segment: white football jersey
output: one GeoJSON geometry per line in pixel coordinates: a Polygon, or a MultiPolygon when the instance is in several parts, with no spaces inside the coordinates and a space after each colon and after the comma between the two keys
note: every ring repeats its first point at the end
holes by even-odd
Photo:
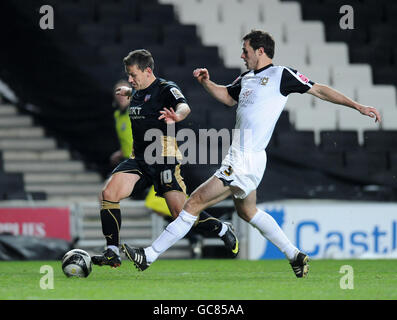
{"type": "Polygon", "coordinates": [[[287,67],[270,64],[258,70],[252,70],[242,74],[232,84],[227,86],[228,93],[238,102],[235,130],[234,132],[232,146],[246,152],[256,152],[264,150],[269,142],[278,119],[287,101],[288,95],[295,92],[304,93],[310,89],[314,83],[306,77],[295,70],[287,67]]]}

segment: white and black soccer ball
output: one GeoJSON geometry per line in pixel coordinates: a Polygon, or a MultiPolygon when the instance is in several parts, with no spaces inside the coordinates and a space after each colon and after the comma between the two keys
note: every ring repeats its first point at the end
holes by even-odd
{"type": "Polygon", "coordinates": [[[62,269],[64,273],[67,277],[88,277],[92,270],[92,263],[91,258],[87,252],[83,250],[79,249],[73,249],[68,252],[63,256],[62,261],[62,269]]]}

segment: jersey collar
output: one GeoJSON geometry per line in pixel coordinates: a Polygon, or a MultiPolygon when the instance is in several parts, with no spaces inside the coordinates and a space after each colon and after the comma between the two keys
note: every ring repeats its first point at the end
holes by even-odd
{"type": "Polygon", "coordinates": [[[157,78],[146,88],[141,90],[137,90],[137,92],[140,92],[138,93],[143,94],[151,90],[159,81],[159,79],[157,78]]]}
{"type": "Polygon", "coordinates": [[[254,74],[260,73],[261,72],[267,69],[272,66],[273,66],[273,64],[269,64],[257,70],[254,70],[254,74]]]}

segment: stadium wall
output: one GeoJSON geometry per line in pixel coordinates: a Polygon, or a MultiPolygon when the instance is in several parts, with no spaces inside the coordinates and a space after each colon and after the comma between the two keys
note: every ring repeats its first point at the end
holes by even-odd
{"type": "MultiPolygon", "coordinates": [[[[289,239],[301,250],[307,253],[313,259],[374,259],[397,258],[397,203],[354,202],[350,201],[291,201],[262,203],[257,206],[271,214],[284,231],[289,239]]],[[[284,255],[272,244],[264,239],[255,228],[248,225],[246,238],[248,259],[283,259],[284,255]]]]}

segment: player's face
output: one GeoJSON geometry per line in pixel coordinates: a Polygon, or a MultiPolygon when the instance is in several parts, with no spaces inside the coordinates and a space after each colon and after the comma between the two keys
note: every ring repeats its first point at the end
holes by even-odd
{"type": "Polygon", "coordinates": [[[255,70],[258,64],[258,57],[255,50],[252,48],[249,42],[249,40],[245,40],[243,44],[242,52],[241,57],[244,61],[245,65],[246,65],[247,69],[251,70],[255,70]]]}
{"type": "Polygon", "coordinates": [[[143,71],[138,68],[137,65],[131,65],[133,66],[128,66],[126,67],[126,71],[128,75],[128,81],[135,90],[141,90],[147,88],[149,84],[149,79],[151,72],[150,73],[150,68],[147,68],[143,71]]]}

